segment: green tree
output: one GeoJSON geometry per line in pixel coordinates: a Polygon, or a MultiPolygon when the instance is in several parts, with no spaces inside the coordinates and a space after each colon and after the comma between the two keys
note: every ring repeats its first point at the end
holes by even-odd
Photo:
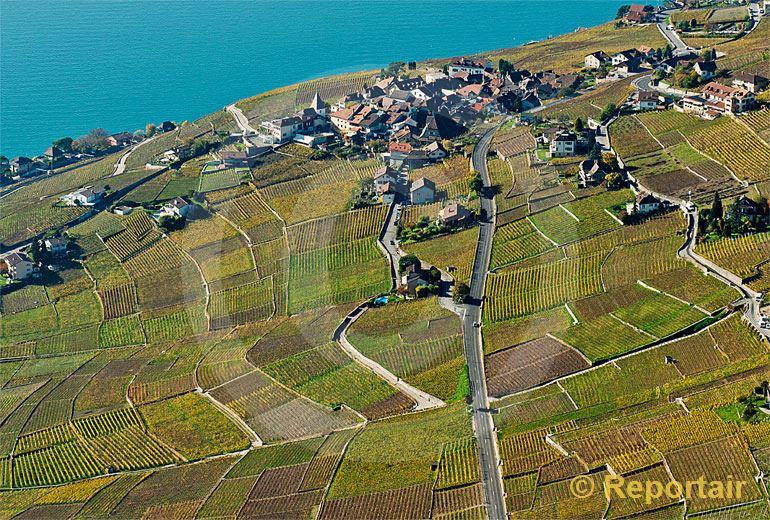
{"type": "Polygon", "coordinates": [[[452,289],[452,297],[454,302],[459,303],[464,303],[465,300],[470,293],[470,287],[464,282],[459,281],[455,283],[452,289]]]}
{"type": "Polygon", "coordinates": [[[499,72],[503,74],[507,74],[516,70],[514,64],[505,59],[501,58],[498,64],[498,68],[499,72]]]}
{"type": "Polygon", "coordinates": [[[574,125],[574,129],[576,133],[582,133],[585,129],[583,121],[579,116],[575,121],[574,125]]]}
{"type": "Polygon", "coordinates": [[[177,216],[164,215],[159,218],[158,226],[168,232],[181,229],[184,227],[185,221],[185,217],[177,216]]]}
{"type": "Polygon", "coordinates": [[[602,148],[600,144],[599,143],[595,143],[591,148],[588,154],[588,158],[596,161],[600,161],[602,156],[602,148]]]}
{"type": "Polygon", "coordinates": [[[611,172],[606,175],[605,179],[608,189],[619,189],[622,184],[622,176],[617,172],[611,172]]]}
{"type": "Polygon", "coordinates": [[[108,134],[106,130],[102,128],[96,128],[91,130],[88,134],[81,136],[72,143],[72,148],[82,153],[92,153],[104,151],[110,148],[108,140],[108,134]]]}
{"type": "Polygon", "coordinates": [[[484,185],[480,172],[473,170],[469,174],[467,179],[468,183],[469,190],[474,193],[478,194],[482,190],[484,185]]]}
{"type": "Polygon", "coordinates": [[[154,136],[157,130],[156,125],[152,123],[148,123],[146,126],[145,131],[145,137],[150,138],[154,136]]]}
{"type": "Polygon", "coordinates": [[[613,153],[609,152],[603,152],[601,155],[601,163],[606,170],[614,171],[619,169],[619,166],[617,158],[613,153]]]}
{"type": "Polygon", "coordinates": [[[719,192],[715,192],[713,202],[710,211],[709,215],[709,219],[712,223],[723,218],[724,212],[723,206],[719,192]]]}
{"type": "Polygon", "coordinates": [[[72,151],[72,145],[74,141],[71,137],[63,137],[52,142],[52,146],[56,147],[63,151],[63,152],[68,153],[72,151]]]}
{"type": "Polygon", "coordinates": [[[721,233],[723,237],[731,237],[732,235],[732,226],[730,222],[726,222],[722,228],[721,233]]]}
{"type": "Polygon", "coordinates": [[[399,260],[399,272],[403,272],[410,266],[415,264],[419,265],[420,262],[417,256],[411,254],[401,257],[399,260]]]}
{"type": "Polygon", "coordinates": [[[381,74],[386,77],[394,76],[398,76],[400,72],[406,64],[402,61],[397,61],[391,63],[387,66],[381,70],[381,74]]]}
{"type": "Polygon", "coordinates": [[[40,240],[34,240],[31,245],[28,251],[27,250],[27,255],[32,262],[41,262],[45,259],[46,255],[46,251],[44,246],[40,240]]]}
{"type": "Polygon", "coordinates": [[[708,49],[703,49],[700,54],[701,58],[706,61],[711,61],[715,59],[716,55],[716,51],[712,48],[706,48],[708,49]]]}
{"type": "Polygon", "coordinates": [[[617,110],[617,105],[613,103],[608,103],[603,110],[600,115],[600,121],[604,121],[610,118],[617,110]]]}

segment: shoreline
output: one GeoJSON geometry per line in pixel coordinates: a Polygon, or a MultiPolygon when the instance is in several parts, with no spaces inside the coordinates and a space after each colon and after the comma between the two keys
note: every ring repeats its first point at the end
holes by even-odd
{"type": "MultiPolygon", "coordinates": [[[[331,68],[315,74],[309,74],[297,81],[260,91],[244,97],[231,98],[220,107],[194,114],[189,114],[158,116],[152,116],[153,120],[145,121],[157,123],[154,119],[167,119],[180,122],[186,120],[193,122],[218,112],[230,104],[237,104],[245,100],[278,92],[282,90],[294,88],[305,83],[323,79],[363,73],[371,71],[375,73],[391,62],[380,64],[380,68],[370,68],[373,63],[331,68]]],[[[579,31],[596,27],[612,22],[614,17],[589,26],[577,24],[568,31],[534,39],[529,39],[525,42],[515,42],[519,37],[513,32],[510,40],[519,44],[512,46],[493,47],[476,51],[471,50],[442,57],[434,57],[428,48],[413,60],[420,64],[428,64],[450,59],[459,56],[473,56],[490,55],[504,51],[524,48],[533,44],[560,38],[579,31]]],[[[32,152],[21,150],[8,150],[0,149],[1,154],[10,158],[20,155],[31,157],[39,155],[51,144],[42,143],[37,145],[38,149],[32,152]]],[[[108,128],[108,133],[131,132],[137,129],[126,126],[122,128],[108,128]]],[[[78,132],[71,133],[70,137],[75,138],[88,132],[91,128],[85,128],[78,132]]],[[[397,61],[411,59],[409,56],[405,57],[391,56],[390,61],[397,61]]],[[[106,127],[98,123],[93,128],[106,127]]],[[[622,2],[618,1],[616,6],[620,6],[622,2]]],[[[138,129],[143,129],[143,123],[138,129]]],[[[56,139],[64,135],[51,138],[56,139]]],[[[73,116],[73,120],[78,118],[73,116]]]]}

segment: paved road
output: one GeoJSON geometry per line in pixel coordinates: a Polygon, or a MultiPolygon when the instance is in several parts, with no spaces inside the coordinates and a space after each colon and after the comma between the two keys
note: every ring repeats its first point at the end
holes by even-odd
{"type": "Polygon", "coordinates": [[[337,328],[334,333],[332,339],[338,342],[343,349],[349,356],[368,368],[397,388],[416,402],[415,410],[423,410],[441,407],[445,405],[443,401],[434,396],[412,386],[394,374],[378,363],[365,356],[352,345],[348,340],[346,336],[346,332],[351,323],[361,315],[367,309],[360,305],[350,313],[337,328]]]}
{"type": "MultiPolygon", "coordinates": [[[[463,306],[464,316],[463,320],[464,350],[469,373],[473,411],[473,421],[479,452],[481,476],[489,519],[501,520],[506,518],[506,511],[495,428],[490,410],[485,377],[483,351],[480,328],[473,326],[481,321],[481,303],[485,290],[485,284],[489,263],[494,227],[493,220],[495,207],[493,198],[482,196],[481,207],[485,217],[480,220],[480,232],[470,287],[470,303],[463,306]]],[[[473,168],[481,173],[485,186],[490,186],[486,162],[487,151],[497,127],[486,132],[474,149],[472,160],[473,168]]]]}
{"type": "Polygon", "coordinates": [[[676,55],[686,53],[693,50],[693,48],[684,43],[677,33],[673,30],[668,29],[667,22],[668,16],[674,11],[664,11],[658,15],[657,14],[658,20],[657,25],[659,30],[664,37],[673,48],[673,53],[676,55]]]}
{"type": "Polygon", "coordinates": [[[760,3],[749,3],[749,13],[751,17],[753,22],[752,26],[746,34],[747,34],[755,29],[763,16],[760,12],[760,3]]]}
{"type": "Polygon", "coordinates": [[[157,134],[150,138],[144,140],[139,143],[128,148],[124,154],[122,154],[118,161],[115,165],[113,176],[119,175],[125,172],[126,162],[130,155],[137,149],[152,141],[162,134],[157,134]]]}
{"type": "MultiPolygon", "coordinates": [[[[687,201],[670,195],[661,194],[650,189],[639,182],[640,181],[627,173],[628,177],[640,189],[645,192],[651,193],[658,198],[679,206],[684,212],[688,219],[688,224],[686,240],[678,252],[678,256],[691,262],[722,282],[734,288],[740,292],[746,305],[745,317],[761,334],[770,339],[770,330],[760,328],[761,318],[761,304],[755,300],[758,293],[743,283],[740,277],[694,252],[697,238],[698,220],[697,208],[692,210],[687,209],[687,201]]],[[[610,149],[609,132],[609,127],[618,117],[614,117],[600,127],[596,140],[606,149],[610,149]]]]}
{"type": "Polygon", "coordinates": [[[237,124],[244,134],[244,137],[248,135],[256,135],[257,131],[249,123],[249,121],[240,108],[239,108],[234,104],[226,106],[226,110],[232,114],[237,124]]]}
{"type": "Polygon", "coordinates": [[[652,85],[652,72],[639,77],[632,81],[632,86],[638,90],[645,91],[656,91],[665,96],[675,98],[681,98],[692,95],[698,94],[698,92],[685,90],[669,87],[665,87],[659,84],[657,85],[652,85]]]}
{"type": "Polygon", "coordinates": [[[742,283],[742,279],[733,273],[706,259],[694,252],[696,242],[698,223],[698,214],[697,210],[687,211],[688,225],[686,242],[678,252],[679,256],[695,264],[720,281],[736,289],[742,294],[746,307],[744,315],[761,334],[770,339],[770,330],[760,328],[760,305],[755,299],[758,293],[742,283]]]}
{"type": "Polygon", "coordinates": [[[388,216],[378,241],[381,248],[387,256],[391,272],[392,284],[393,289],[398,288],[400,281],[398,277],[399,260],[402,255],[397,243],[397,229],[396,225],[401,213],[401,204],[395,204],[389,210],[388,216]]]}

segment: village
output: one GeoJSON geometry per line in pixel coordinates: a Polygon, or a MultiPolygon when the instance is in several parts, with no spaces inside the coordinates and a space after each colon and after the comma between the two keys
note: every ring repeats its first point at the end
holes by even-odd
{"type": "Polygon", "coordinates": [[[621,5],[614,19],[552,38],[481,53],[413,61],[410,55],[377,69],[316,78],[246,97],[192,121],[165,121],[136,132],[93,130],[82,137],[57,139],[43,155],[2,160],[0,195],[0,363],[0,517],[228,518],[423,518],[476,520],[518,518],[767,518],[770,465],[770,77],[767,2],[693,0],[682,3],[621,5]],[[604,495],[572,497],[573,479],[586,479],[601,489],[603,477],[686,482],[702,477],[745,482],[745,497],[660,496],[649,502],[604,495]]]}
{"type": "MultiPolygon", "coordinates": [[[[708,119],[733,116],[762,109],[767,102],[768,79],[754,73],[718,70],[715,51],[707,48],[700,52],[668,46],[664,48],[639,47],[608,54],[599,49],[584,56],[582,71],[563,75],[551,70],[531,72],[501,59],[496,69],[491,60],[475,57],[461,57],[450,60],[441,69],[429,68],[422,74],[414,73],[415,64],[399,62],[389,65],[374,83],[327,103],[316,91],[309,106],[285,117],[262,121],[256,129],[242,124],[242,131],[225,137],[203,165],[202,175],[233,171],[244,180],[265,155],[279,152],[288,144],[307,147],[323,157],[333,155],[376,157],[382,165],[372,174],[370,198],[365,203],[403,206],[432,204],[436,199],[436,185],[431,179],[410,173],[458,155],[467,155],[475,141],[468,130],[482,123],[513,120],[515,124],[530,125],[546,160],[584,157],[574,170],[574,182],[582,189],[602,185],[614,190],[635,184],[609,154],[615,153],[607,143],[606,125],[620,115],[656,111],[677,111],[708,119]],[[622,104],[606,106],[600,118],[570,121],[538,117],[539,111],[586,95],[599,86],[632,77],[645,79],[622,104]]],[[[5,164],[9,175],[17,181],[31,178],[72,162],[92,159],[83,149],[98,155],[132,146],[176,129],[178,124],[166,121],[142,131],[111,134],[97,130],[75,141],[69,138],[55,142],[40,158],[17,157],[5,164]]],[[[421,221],[420,226],[397,230],[406,241],[422,240],[468,227],[479,217],[479,211],[467,203],[479,195],[477,173],[468,172],[468,196],[446,202],[444,208],[431,219],[421,221]]],[[[146,208],[155,220],[172,229],[183,225],[193,199],[177,197],[167,202],[146,208]]],[[[619,218],[632,219],[671,210],[677,206],[646,192],[638,192],[636,200],[628,203],[619,218]]],[[[86,186],[61,196],[59,204],[89,208],[104,203],[110,185],[86,186]]],[[[161,153],[147,168],[166,168],[208,152],[208,146],[193,150],[189,143],[161,153]]],[[[623,9],[618,24],[635,25],[655,22],[659,9],[635,3],[623,9]]],[[[8,280],[21,280],[37,271],[21,251],[6,259],[8,280]]],[[[116,215],[130,215],[133,205],[111,204],[116,215]]],[[[760,216],[765,229],[767,208],[754,208],[754,217],[760,216]]]]}

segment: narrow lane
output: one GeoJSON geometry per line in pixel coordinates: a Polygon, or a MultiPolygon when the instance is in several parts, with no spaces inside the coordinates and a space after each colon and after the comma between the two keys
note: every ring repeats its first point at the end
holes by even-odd
{"type": "Polygon", "coordinates": [[[693,49],[687,45],[674,30],[668,28],[668,16],[676,10],[668,10],[656,15],[657,19],[657,25],[660,32],[673,48],[673,53],[676,55],[685,54],[693,49]]]}
{"type": "Polygon", "coordinates": [[[481,323],[481,306],[485,290],[485,282],[489,264],[494,226],[494,199],[489,196],[490,179],[487,171],[486,156],[492,139],[498,127],[494,127],[484,134],[474,149],[472,157],[472,166],[481,173],[485,188],[481,198],[482,215],[480,219],[480,232],[470,286],[470,302],[464,305],[463,329],[465,358],[468,366],[473,412],[473,425],[478,447],[482,483],[489,519],[500,520],[507,518],[499,458],[496,433],[490,409],[485,377],[482,341],[480,327],[474,326],[481,323]]]}
{"type": "Polygon", "coordinates": [[[249,135],[256,135],[257,131],[250,124],[248,119],[240,108],[238,108],[234,103],[227,106],[226,111],[230,112],[233,116],[237,124],[243,133],[244,138],[249,135]]]}

